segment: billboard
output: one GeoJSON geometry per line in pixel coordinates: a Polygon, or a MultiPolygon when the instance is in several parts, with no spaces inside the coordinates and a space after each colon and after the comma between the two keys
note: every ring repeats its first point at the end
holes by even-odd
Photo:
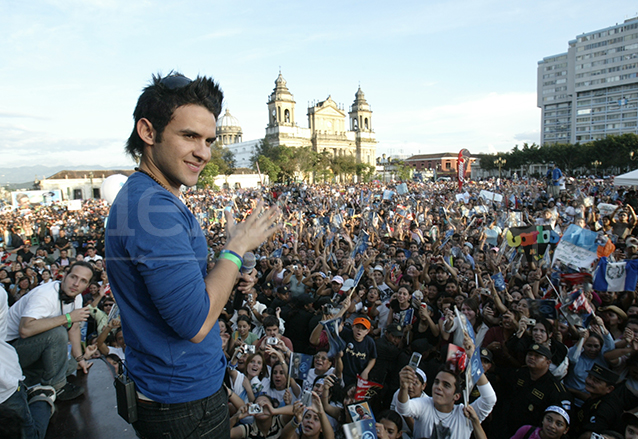
{"type": "Polygon", "coordinates": [[[24,209],[42,205],[51,205],[54,201],[58,203],[62,201],[62,194],[60,190],[56,189],[57,190],[42,190],[20,191],[12,192],[12,205],[19,209],[24,209]]]}

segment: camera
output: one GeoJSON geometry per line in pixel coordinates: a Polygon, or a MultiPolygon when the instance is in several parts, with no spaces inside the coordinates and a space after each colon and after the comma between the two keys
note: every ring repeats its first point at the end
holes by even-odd
{"type": "Polygon", "coordinates": [[[262,407],[258,404],[250,404],[248,407],[248,414],[252,415],[264,413],[262,407]]]}
{"type": "Polygon", "coordinates": [[[277,345],[279,341],[277,337],[269,337],[266,339],[266,343],[269,345],[277,345]]]}

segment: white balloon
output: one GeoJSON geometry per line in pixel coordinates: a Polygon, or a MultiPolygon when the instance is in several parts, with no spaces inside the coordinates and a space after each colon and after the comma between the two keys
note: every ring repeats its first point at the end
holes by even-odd
{"type": "Polygon", "coordinates": [[[120,174],[115,174],[106,178],[103,182],[101,186],[101,191],[102,199],[104,199],[110,204],[112,204],[120,190],[127,180],[128,178],[127,176],[120,174]]]}

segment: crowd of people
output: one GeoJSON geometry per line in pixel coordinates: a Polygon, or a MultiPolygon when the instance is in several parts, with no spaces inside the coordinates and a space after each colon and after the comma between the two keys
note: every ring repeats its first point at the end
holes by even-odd
{"type": "MultiPolygon", "coordinates": [[[[230,210],[238,222],[247,218],[261,200],[280,209],[282,228],[254,251],[256,264],[250,288],[235,289],[218,320],[227,367],[224,381],[229,400],[232,438],[330,438],[356,435],[341,428],[354,420],[348,408],[366,400],[375,420],[378,438],[531,438],[587,437],[594,432],[610,438],[638,436],[638,332],[638,304],[634,291],[609,292],[584,288],[592,313],[586,324],[578,326],[559,312],[554,318],[538,310],[537,302],[554,297],[567,287],[556,278],[557,267],[545,259],[529,260],[508,245],[507,232],[509,228],[536,225],[549,227],[560,236],[573,224],[598,233],[615,243],[609,263],[636,259],[638,252],[637,193],[613,186],[609,180],[572,179],[564,191],[537,179],[491,180],[460,185],[455,182],[413,182],[316,185],[299,184],[227,191],[186,189],[182,198],[203,229],[208,245],[208,270],[214,269],[226,240],[224,211],[230,210]],[[484,374],[471,383],[447,360],[450,345],[464,348],[469,359],[478,350],[484,374]],[[313,357],[310,369],[299,379],[300,354],[313,357]],[[417,365],[411,363],[414,352],[422,355],[417,365]],[[465,388],[471,392],[468,402],[463,397],[465,388]],[[473,338],[462,327],[471,325],[473,338]],[[364,383],[373,389],[361,392],[364,383]]],[[[110,206],[102,200],[87,200],[77,212],[58,205],[13,211],[0,218],[3,240],[0,280],[6,291],[0,302],[1,350],[13,348],[18,356],[0,360],[18,362],[22,371],[9,378],[17,383],[22,372],[29,390],[23,397],[46,413],[33,419],[51,416],[55,400],[78,398],[84,390],[65,379],[70,373],[88,373],[91,362],[101,357],[118,370],[126,360],[127,333],[121,329],[105,267],[104,232],[110,206]],[[43,357],[56,366],[42,368],[43,357]],[[55,304],[60,290],[65,300],[55,304]],[[51,328],[60,328],[53,340],[51,328]]],[[[0,400],[8,400],[18,387],[0,387],[0,400]]]]}

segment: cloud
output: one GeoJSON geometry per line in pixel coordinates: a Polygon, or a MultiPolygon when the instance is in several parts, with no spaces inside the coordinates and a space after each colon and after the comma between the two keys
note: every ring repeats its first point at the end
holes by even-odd
{"type": "Polygon", "coordinates": [[[48,140],[40,136],[41,133],[29,133],[32,135],[20,135],[20,130],[16,130],[11,135],[0,138],[0,151],[4,152],[3,166],[24,166],[34,164],[45,164],[49,166],[62,166],[67,165],[71,166],[82,165],[89,167],[93,164],[108,167],[133,167],[133,161],[124,154],[124,146],[121,139],[64,139],[48,140]]]}
{"type": "Polygon", "coordinates": [[[39,116],[29,114],[19,113],[6,112],[0,111],[0,118],[24,118],[38,120],[50,120],[50,118],[39,116]]]}

